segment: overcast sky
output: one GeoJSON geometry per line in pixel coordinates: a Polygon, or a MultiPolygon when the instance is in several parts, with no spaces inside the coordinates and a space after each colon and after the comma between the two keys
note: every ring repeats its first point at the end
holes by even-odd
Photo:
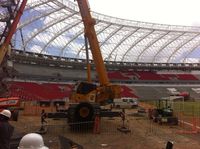
{"type": "Polygon", "coordinates": [[[89,0],[89,3],[92,11],[93,11],[109,15],[116,17],[128,19],[138,21],[142,21],[156,23],[166,24],[179,25],[200,26],[200,0],[89,0]]]}

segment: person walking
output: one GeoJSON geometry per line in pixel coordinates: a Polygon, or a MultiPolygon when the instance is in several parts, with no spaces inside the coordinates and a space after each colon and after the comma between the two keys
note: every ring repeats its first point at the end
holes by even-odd
{"type": "Polygon", "coordinates": [[[41,116],[41,124],[44,125],[44,123],[47,123],[46,118],[47,118],[47,114],[46,114],[44,109],[42,109],[41,116]]]}
{"type": "Polygon", "coordinates": [[[47,124],[47,121],[45,119],[47,118],[47,114],[46,114],[44,109],[42,109],[41,116],[41,127],[39,131],[41,132],[39,133],[43,132],[42,133],[46,132],[46,128],[45,123],[47,124]]]}
{"type": "Polygon", "coordinates": [[[14,127],[11,125],[10,124],[8,121],[11,117],[11,112],[8,110],[4,110],[0,112],[0,149],[10,149],[10,144],[11,138],[13,134],[14,130],[14,127]]]}

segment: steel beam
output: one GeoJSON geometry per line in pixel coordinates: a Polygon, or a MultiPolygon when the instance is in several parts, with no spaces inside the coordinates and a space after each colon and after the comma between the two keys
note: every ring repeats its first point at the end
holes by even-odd
{"type": "Polygon", "coordinates": [[[110,33],[108,37],[107,38],[106,37],[104,41],[100,43],[100,48],[105,42],[106,44],[106,40],[107,41],[112,37],[124,27],[122,26],[121,26],[115,30],[111,33],[110,33]]]}
{"type": "Polygon", "coordinates": [[[45,26],[39,29],[37,32],[33,33],[33,35],[31,35],[31,37],[26,40],[24,44],[24,48],[26,48],[27,44],[35,37],[39,34],[46,30],[47,29],[65,20],[77,14],[79,12],[76,12],[67,16],[65,16],[65,15],[56,20],[51,21],[48,25],[47,23],[47,26],[45,26]]]}
{"type": "Polygon", "coordinates": [[[54,40],[65,32],[76,26],[82,22],[83,21],[79,21],[77,22],[76,20],[76,23],[71,25],[72,26],[66,26],[54,35],[46,44],[42,49],[40,53],[42,53],[44,50],[45,52],[45,50],[49,45],[50,43],[54,41],[54,40]]]}
{"type": "MultiPolygon", "coordinates": [[[[97,36],[111,26],[113,24],[109,23],[111,24],[107,24],[107,26],[105,26],[105,27],[100,29],[97,33],[97,36]]],[[[77,55],[78,58],[81,51],[84,47],[86,45],[84,45],[78,50],[77,55]]],[[[97,25],[100,21],[97,21],[99,22],[96,22],[97,25]]]]}
{"type": "Polygon", "coordinates": [[[184,46],[188,43],[193,40],[200,35],[200,34],[197,34],[191,38],[187,39],[175,49],[173,53],[168,57],[167,62],[168,63],[169,63],[172,57],[184,46]]]}
{"type": "Polygon", "coordinates": [[[154,32],[154,30],[151,30],[151,31],[145,34],[141,37],[140,37],[135,41],[133,42],[131,46],[130,46],[128,50],[127,49],[124,55],[123,54],[121,61],[124,61],[125,56],[129,53],[127,52],[130,52],[133,47],[143,40],[145,39],[143,38],[145,38],[154,32]]]}
{"type": "Polygon", "coordinates": [[[166,32],[163,34],[159,34],[161,35],[150,42],[149,41],[149,45],[148,43],[145,47],[140,53],[136,60],[136,62],[138,62],[141,56],[147,49],[160,40],[170,33],[171,32],[166,32]]]}
{"type": "Polygon", "coordinates": [[[181,33],[178,35],[174,36],[171,40],[167,40],[167,42],[161,46],[158,50],[158,51],[155,55],[152,60],[152,63],[156,61],[155,60],[157,56],[157,54],[158,56],[160,52],[161,53],[163,49],[179,38],[185,34],[185,32],[182,33],[181,33]]]}
{"type": "Polygon", "coordinates": [[[140,28],[138,28],[134,30],[129,32],[128,34],[123,37],[113,49],[109,55],[107,56],[106,60],[110,60],[110,59],[112,55],[119,46],[131,36],[137,32],[140,28]]]}

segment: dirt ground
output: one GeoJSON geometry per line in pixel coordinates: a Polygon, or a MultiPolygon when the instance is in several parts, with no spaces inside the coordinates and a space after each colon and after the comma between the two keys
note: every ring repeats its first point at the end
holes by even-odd
{"type": "MultiPolygon", "coordinates": [[[[127,133],[122,133],[116,129],[122,125],[122,120],[119,118],[110,119],[112,118],[101,118],[101,134],[95,134],[91,131],[71,131],[67,123],[66,119],[56,120],[48,119],[47,133],[43,135],[46,145],[51,149],[60,149],[60,144],[58,138],[59,135],[66,137],[77,143],[81,145],[86,149],[165,149],[167,141],[172,141],[174,144],[174,149],[200,149],[200,134],[178,134],[183,129],[179,126],[173,126],[161,125],[154,123],[148,119],[145,114],[137,114],[137,109],[126,110],[126,120],[125,124],[131,132],[127,133]]],[[[29,132],[36,132],[40,127],[40,116],[24,116],[21,114],[18,122],[11,122],[15,128],[16,132],[28,133],[29,132]]]]}

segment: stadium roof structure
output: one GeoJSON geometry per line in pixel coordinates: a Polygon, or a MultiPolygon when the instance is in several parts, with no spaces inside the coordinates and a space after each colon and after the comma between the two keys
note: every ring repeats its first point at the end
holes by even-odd
{"type": "MultiPolygon", "coordinates": [[[[101,50],[104,60],[109,61],[133,62],[168,63],[196,63],[200,62],[200,27],[182,26],[159,24],[122,19],[109,16],[94,12],[91,12],[93,17],[96,21],[95,27],[101,50]]],[[[26,7],[17,30],[13,39],[13,48],[27,51],[56,56],[74,58],[81,58],[85,59],[84,34],[84,28],[77,4],[69,0],[28,0],[28,3],[26,7]]],[[[6,16],[6,11],[0,7],[0,19],[6,16]]],[[[2,22],[1,24],[0,33],[2,30],[2,22]]],[[[91,51],[90,53],[90,57],[92,60],[91,51]]]]}

